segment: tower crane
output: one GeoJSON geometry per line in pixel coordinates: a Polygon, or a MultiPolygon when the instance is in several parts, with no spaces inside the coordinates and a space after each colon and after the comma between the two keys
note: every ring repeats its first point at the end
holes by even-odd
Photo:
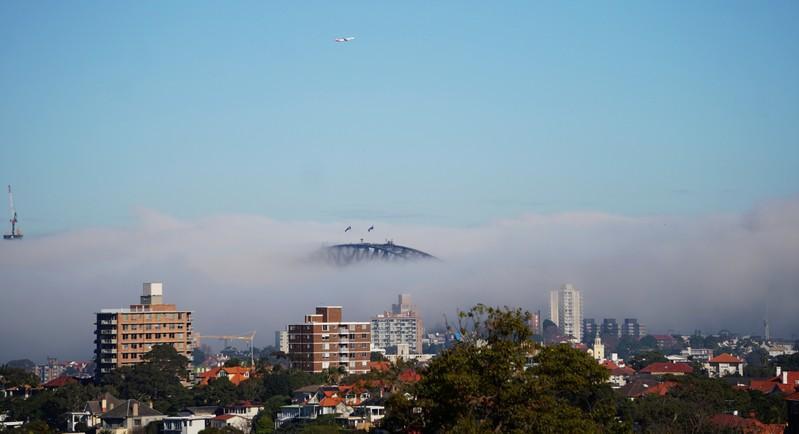
{"type": "Polygon", "coordinates": [[[17,225],[17,214],[14,203],[13,199],[13,195],[11,185],[8,185],[8,189],[9,205],[10,214],[11,232],[2,236],[6,240],[21,239],[23,236],[17,225]]]}
{"type": "Polygon", "coordinates": [[[253,344],[256,333],[256,331],[252,331],[252,333],[248,335],[207,335],[193,334],[194,344],[196,348],[200,347],[201,339],[207,339],[224,340],[225,343],[226,348],[229,340],[236,340],[247,341],[250,345],[251,367],[255,369],[254,360],[254,355],[253,344]]]}

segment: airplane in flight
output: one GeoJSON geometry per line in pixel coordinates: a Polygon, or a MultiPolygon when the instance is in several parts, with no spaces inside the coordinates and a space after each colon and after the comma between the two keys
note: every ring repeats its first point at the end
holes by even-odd
{"type": "Polygon", "coordinates": [[[350,42],[356,38],[354,37],[338,37],[340,38],[335,38],[335,42],[339,43],[350,42]]]}

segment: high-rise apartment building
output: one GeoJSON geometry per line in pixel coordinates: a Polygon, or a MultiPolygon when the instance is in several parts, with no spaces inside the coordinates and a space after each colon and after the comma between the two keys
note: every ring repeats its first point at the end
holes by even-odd
{"type": "Polygon", "coordinates": [[[587,343],[593,341],[598,334],[598,328],[596,322],[594,318],[585,318],[582,322],[582,329],[583,341],[587,343]]]}
{"type": "Polygon", "coordinates": [[[288,330],[279,330],[275,332],[275,348],[279,351],[285,353],[283,354],[288,354],[289,350],[288,339],[288,330]]]}
{"type": "Polygon", "coordinates": [[[620,337],[620,329],[616,319],[608,318],[603,319],[601,330],[601,335],[603,336],[620,337]]]}
{"type": "Polygon", "coordinates": [[[581,291],[570,284],[565,284],[559,289],[552,290],[550,294],[550,317],[553,322],[559,326],[562,335],[571,336],[578,342],[582,340],[583,301],[581,291]]]}
{"type": "Polygon", "coordinates": [[[626,318],[624,321],[621,332],[621,335],[636,338],[634,339],[639,339],[646,335],[646,329],[644,325],[640,323],[637,319],[633,318],[626,318]]]}
{"type": "Polygon", "coordinates": [[[292,367],[308,372],[319,373],[325,369],[342,367],[349,373],[368,373],[371,348],[371,334],[369,322],[342,322],[342,306],[321,306],[316,308],[316,312],[305,316],[304,324],[292,324],[288,326],[289,358],[292,367]]]}
{"type": "Polygon", "coordinates": [[[531,330],[534,335],[541,335],[543,334],[542,330],[542,326],[541,313],[539,309],[537,312],[531,313],[528,324],[531,330]]]}
{"type": "Polygon", "coordinates": [[[96,314],[95,364],[97,377],[108,373],[116,368],[140,363],[144,355],[156,344],[170,344],[181,354],[191,360],[192,352],[192,315],[190,311],[178,310],[175,304],[163,304],[163,284],[157,282],[143,283],[143,291],[139,304],[132,304],[129,308],[115,309],[103,309],[96,314]]]}
{"type": "Polygon", "coordinates": [[[422,354],[422,340],[424,333],[423,321],[416,311],[416,307],[412,303],[410,294],[399,294],[397,304],[392,304],[392,311],[377,315],[371,319],[372,347],[386,349],[402,345],[407,345],[411,354],[422,354]]]}

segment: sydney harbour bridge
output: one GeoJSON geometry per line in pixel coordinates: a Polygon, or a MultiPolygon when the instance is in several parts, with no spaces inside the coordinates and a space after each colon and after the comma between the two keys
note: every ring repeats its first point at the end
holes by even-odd
{"type": "Polygon", "coordinates": [[[342,244],[325,247],[319,252],[322,259],[331,264],[342,266],[362,262],[405,262],[417,260],[436,260],[437,258],[425,252],[413,248],[394,244],[391,240],[383,244],[363,243],[342,244]]]}

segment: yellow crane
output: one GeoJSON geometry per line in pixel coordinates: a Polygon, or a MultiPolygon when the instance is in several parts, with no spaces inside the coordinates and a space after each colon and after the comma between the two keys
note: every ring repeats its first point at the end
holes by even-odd
{"type": "Polygon", "coordinates": [[[197,348],[199,348],[202,339],[224,340],[225,344],[225,347],[227,347],[230,340],[238,340],[245,341],[249,342],[250,347],[251,365],[249,365],[253,368],[255,367],[254,362],[254,355],[253,344],[256,333],[256,331],[252,331],[250,335],[207,335],[195,334],[193,335],[194,345],[197,348]]]}

